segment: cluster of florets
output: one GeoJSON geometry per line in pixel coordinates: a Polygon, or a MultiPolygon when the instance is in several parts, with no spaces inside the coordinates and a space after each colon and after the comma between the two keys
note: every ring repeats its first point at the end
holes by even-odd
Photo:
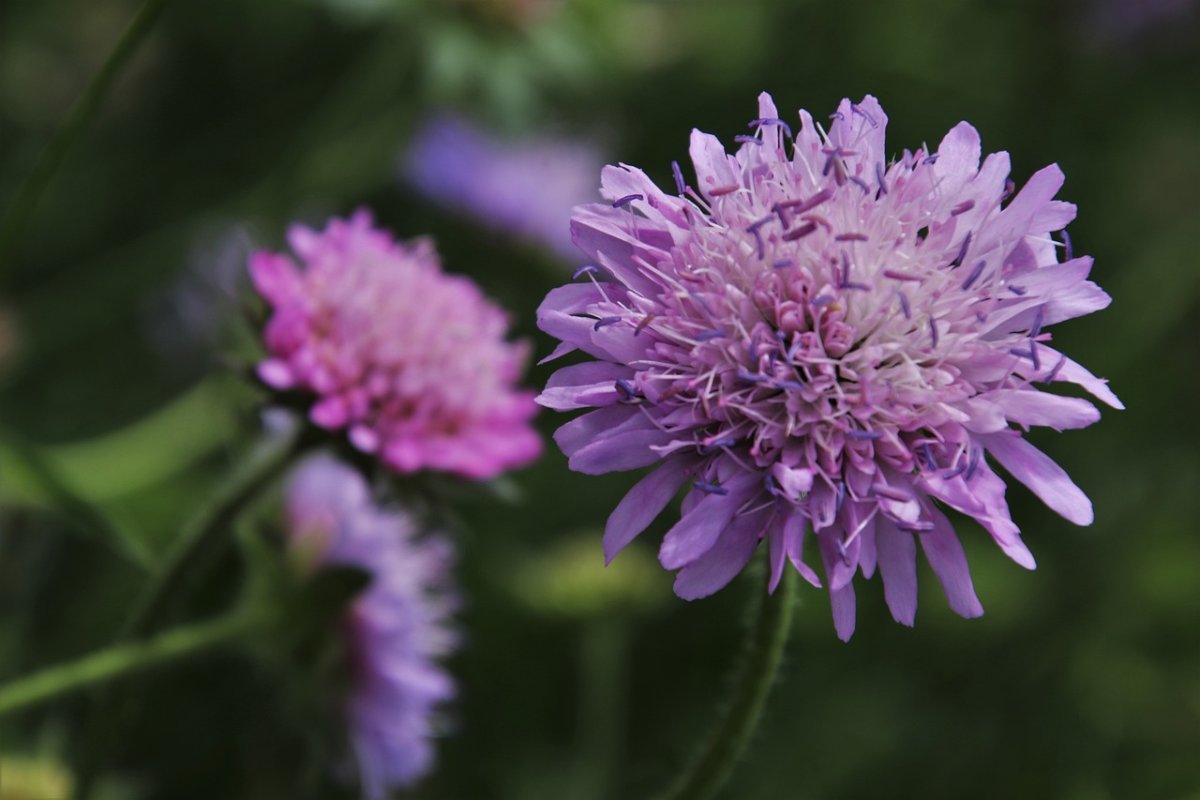
{"type": "Polygon", "coordinates": [[[285,493],[285,513],[291,548],[311,565],[351,565],[370,573],[370,585],[352,602],[342,625],[349,677],[345,711],[359,779],[367,800],[382,800],[393,789],[411,784],[427,772],[432,763],[437,706],[454,695],[454,681],[439,663],[456,642],[448,620],[456,602],[450,587],[451,549],[447,541],[434,535],[419,537],[413,519],[400,511],[382,508],[372,500],[366,481],[353,469],[329,457],[320,455],[305,462],[293,473],[285,493]]]}
{"type": "Polygon", "coordinates": [[[1005,487],[985,453],[1072,523],[1091,523],[1091,503],[1058,466],[1022,436],[1027,427],[1078,428],[1096,421],[1099,412],[1085,400],[1046,393],[1039,386],[1062,380],[1080,385],[1111,406],[1121,406],[1105,384],[1051,346],[1050,325],[1106,307],[1110,298],[1087,278],[1092,259],[1073,256],[1064,228],[1075,216],[1075,206],[1053,199],[1064,179],[1056,165],[1044,168],[1014,196],[1007,153],[990,154],[982,163],[978,133],[965,122],[950,130],[936,151],[906,151],[890,161],[883,141],[887,119],[875,98],[842,102],[827,132],[802,110],[795,136],[764,93],[756,119],[732,156],[713,136],[693,131],[690,152],[698,185],[689,186],[676,163],[674,193],[664,192],[640,170],[623,165],[603,170],[602,193],[608,202],[578,208],[571,226],[576,243],[593,260],[574,283],[551,291],[539,312],[540,327],[563,342],[550,358],[578,349],[593,358],[555,372],[538,402],[559,410],[598,408],[564,425],[555,436],[574,470],[595,474],[660,464],[631,490],[609,519],[603,544],[609,559],[648,526],[686,483],[681,518],[663,540],[659,561],[677,575],[675,591],[689,600],[718,591],[744,567],[762,539],[768,542],[772,588],[788,561],[815,586],[821,582],[802,551],[806,533],[814,533],[839,635],[847,639],[855,626],[853,575],[882,574],[887,601],[896,620],[912,625],[916,606],[916,547],[923,548],[954,610],[967,617],[981,614],[959,540],[935,501],[975,518],[1017,564],[1035,566],[1005,503],[1005,487]]]}
{"type": "Polygon", "coordinates": [[[532,395],[515,387],[527,359],[527,348],[504,341],[508,325],[505,313],[489,301],[469,278],[444,274],[431,244],[423,239],[406,245],[373,226],[369,215],[361,211],[346,220],[334,219],[322,233],[297,224],[290,229],[288,240],[303,269],[287,254],[257,252],[250,265],[256,288],[274,310],[263,337],[270,356],[259,365],[258,374],[270,387],[317,396],[308,416],[318,427],[347,431],[350,442],[361,451],[377,455],[389,467],[404,474],[427,468],[485,479],[532,460],[540,453],[540,440],[529,423],[536,410],[532,395]]]}

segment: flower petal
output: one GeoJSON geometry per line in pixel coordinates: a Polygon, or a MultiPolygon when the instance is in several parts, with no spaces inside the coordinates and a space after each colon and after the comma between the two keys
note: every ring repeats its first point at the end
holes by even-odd
{"type": "Polygon", "coordinates": [[[682,460],[677,458],[666,462],[643,478],[626,494],[608,518],[603,538],[603,547],[606,563],[610,563],[616,554],[647,528],[662,511],[689,478],[682,460]]]}
{"type": "Polygon", "coordinates": [[[1019,435],[993,434],[980,437],[981,442],[992,456],[1015,478],[1029,488],[1051,508],[1068,520],[1078,525],[1090,525],[1094,518],[1092,503],[1059,465],[1019,435]]]}

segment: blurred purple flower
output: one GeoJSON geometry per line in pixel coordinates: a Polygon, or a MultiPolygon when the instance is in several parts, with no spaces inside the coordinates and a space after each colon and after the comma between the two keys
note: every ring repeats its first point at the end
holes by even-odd
{"type": "Polygon", "coordinates": [[[274,310],[263,337],[270,356],[257,366],[260,378],[274,388],[316,394],[309,416],[316,425],[331,430],[347,429],[350,442],[361,451],[375,454],[389,467],[404,474],[427,468],[483,479],[531,461],[540,453],[541,443],[530,422],[536,411],[531,394],[515,388],[527,359],[527,347],[506,342],[507,316],[469,278],[444,274],[430,242],[421,240],[404,245],[373,225],[369,214],[361,210],[347,220],[333,219],[322,233],[297,224],[288,231],[288,240],[304,267],[301,271],[289,255],[260,251],[251,258],[251,272],[256,288],[274,310]]]}
{"type": "Polygon", "coordinates": [[[351,685],[344,709],[364,796],[369,800],[382,800],[391,790],[410,785],[429,771],[433,760],[434,717],[437,706],[454,695],[454,682],[437,661],[453,649],[457,639],[448,622],[456,603],[451,588],[452,549],[445,539],[434,536],[417,537],[414,522],[405,513],[376,506],[360,473],[328,456],[316,456],[302,463],[290,477],[285,494],[285,512],[292,550],[319,565],[350,565],[370,572],[371,584],[352,603],[343,625],[351,685]]]}
{"type": "Polygon", "coordinates": [[[489,228],[533,241],[572,261],[577,255],[568,233],[572,207],[596,199],[594,177],[604,161],[596,148],[584,142],[542,135],[518,141],[502,141],[459,118],[445,116],[432,119],[418,131],[403,159],[402,173],[418,190],[437,203],[466,214],[489,228]]]}
{"type": "Polygon", "coordinates": [[[1064,179],[1057,165],[1042,169],[1002,208],[1012,189],[1006,152],[981,157],[979,134],[966,122],[953,127],[933,154],[919,150],[886,164],[886,116],[875,98],[842,102],[827,133],[803,110],[795,140],[767,94],[761,95],[758,118],[732,157],[715,137],[694,130],[690,150],[699,189],[688,188],[676,164],[676,193],[663,192],[635,167],[606,167],[601,176],[605,203],[578,208],[571,225],[576,244],[595,262],[579,271],[587,280],[552,290],[539,311],[539,325],[562,342],[550,359],[579,348],[593,358],[554,373],[538,402],[558,410],[599,407],[560,428],[555,437],[576,471],[596,474],[661,464],[626,495],[608,520],[603,546],[609,559],[645,529],[685,484],[691,484],[679,522],[664,536],[659,561],[677,574],[675,591],[690,600],[725,587],[766,539],[773,589],[788,561],[815,586],[821,582],[802,557],[806,530],[814,532],[839,636],[849,638],[855,625],[854,574],[880,571],[892,616],[911,626],[916,610],[916,548],[921,545],[955,612],[970,618],[981,614],[960,541],[935,501],[975,518],[1014,561],[1030,569],[1035,564],[1010,517],[1004,483],[984,457],[986,453],[1066,519],[1085,526],[1093,520],[1091,503],[1062,469],[1021,435],[1027,427],[1082,428],[1100,417],[1090,402],[1042,392],[1035,386],[1061,380],[1079,385],[1113,407],[1122,407],[1105,383],[1050,346],[1050,325],[1106,307],[1111,298],[1086,278],[1093,262],[1050,236],[1073,220],[1076,206],[1053,199],[1064,179]]]}

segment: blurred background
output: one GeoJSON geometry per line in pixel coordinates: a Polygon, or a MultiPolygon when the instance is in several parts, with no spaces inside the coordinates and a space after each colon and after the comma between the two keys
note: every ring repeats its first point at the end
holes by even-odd
{"type": "MultiPolygon", "coordinates": [[[[787,119],[801,106],[824,118],[843,96],[877,95],[890,115],[889,148],[934,143],[961,118],[980,129],[985,151],[1010,150],[1017,182],[1055,160],[1068,175],[1062,198],[1079,204],[1074,251],[1096,256],[1093,278],[1115,298],[1111,309],[1055,328],[1061,347],[1110,383],[1128,406],[1087,431],[1034,437],[1095,500],[1097,524],[1075,529],[1015,485],[1009,502],[1040,567],[1028,573],[1010,563],[975,525],[959,523],[986,616],[967,622],[951,614],[926,569],[915,630],[891,622],[877,581],[860,588],[858,632],[846,646],[834,637],[826,595],[804,588],[782,683],[726,798],[1200,798],[1200,266],[1200,4],[1193,0],[1088,0],[811,2],[784,0],[213,0],[169,4],[45,196],[0,287],[0,681],[104,646],[194,501],[226,473],[255,435],[262,396],[243,378],[252,354],[244,266],[251,247],[280,247],[288,220],[316,223],[365,205],[400,236],[433,235],[448,270],[468,274],[511,311],[515,329],[544,356],[552,345],[532,325],[535,306],[578,265],[564,236],[570,205],[594,198],[601,163],[632,162],[670,187],[670,160],[684,160],[692,126],[731,140],[755,114],[757,92],[770,90],[787,119]],[[93,502],[126,544],[114,551],[64,495],[93,502]],[[13,448],[35,451],[63,483],[58,493],[22,471],[13,448]]],[[[451,663],[461,697],[447,710],[436,772],[406,797],[526,800],[647,796],[668,779],[712,720],[743,633],[752,575],[711,599],[689,604],[670,596],[671,576],[652,562],[665,519],[604,571],[598,530],[633,476],[575,476],[551,445],[542,461],[496,488],[455,498],[467,644],[451,663]]],[[[280,683],[259,654],[232,652],[133,679],[129,706],[106,727],[111,753],[100,793],[112,798],[354,797],[321,767],[330,719],[311,712],[304,676],[280,683]]],[[[6,207],[35,158],[138,7],[127,0],[9,0],[0,5],[0,197],[6,207]]],[[[0,799],[67,797],[87,702],[75,697],[0,722],[0,799]]],[[[243,572],[233,557],[197,601],[197,612],[229,603],[243,572]]],[[[548,368],[532,368],[529,384],[544,383],[548,368]]],[[[565,419],[542,414],[546,434],[565,419]]]]}

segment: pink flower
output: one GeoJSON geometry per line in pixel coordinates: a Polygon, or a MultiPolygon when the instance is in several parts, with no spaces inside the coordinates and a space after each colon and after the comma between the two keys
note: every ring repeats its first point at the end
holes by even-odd
{"type": "Polygon", "coordinates": [[[502,310],[487,300],[469,278],[443,274],[432,246],[426,240],[398,244],[388,232],[373,228],[370,214],[361,210],[347,220],[333,219],[322,233],[295,224],[287,236],[303,270],[288,255],[258,251],[250,261],[255,287],[274,310],[263,337],[270,356],[258,365],[258,374],[270,387],[316,395],[309,417],[316,425],[331,430],[347,430],[350,442],[361,451],[372,453],[397,472],[409,473],[425,468],[457,473],[472,478],[487,478],[536,458],[541,442],[529,423],[536,410],[531,394],[515,388],[527,358],[527,348],[505,342],[507,319],[502,310]]]}
{"type": "Polygon", "coordinates": [[[606,167],[601,192],[610,202],[578,208],[572,226],[576,243],[595,263],[580,269],[587,281],[553,289],[539,311],[540,327],[563,341],[551,359],[579,348],[593,359],[560,369],[538,400],[556,410],[597,408],[560,428],[555,437],[576,471],[593,474],[659,465],[630,491],[608,520],[603,546],[609,559],[647,527],[681,488],[690,483],[679,520],[664,537],[659,561],[677,574],[675,591],[690,600],[725,587],[766,540],[773,588],[788,561],[815,586],[821,582],[803,557],[807,533],[814,534],[840,637],[851,636],[855,615],[854,575],[881,573],[888,605],[897,621],[912,625],[916,607],[916,550],[922,548],[955,611],[967,618],[981,614],[961,545],[939,503],[976,518],[1011,559],[1030,569],[1035,564],[1008,512],[1004,484],[985,454],[1072,523],[1090,524],[1092,504],[1060,467],[1022,436],[1027,427],[1084,428],[1100,416],[1090,403],[1039,389],[1055,381],[1075,382],[1111,406],[1122,407],[1105,383],[1051,347],[1050,325],[1104,308],[1111,299],[1087,278],[1092,262],[1050,236],[1075,218],[1075,206],[1053,199],[1064,179],[1057,165],[1040,170],[1013,199],[1006,152],[981,158],[978,132],[965,122],[952,129],[933,153],[907,151],[888,163],[884,140],[887,118],[875,98],[842,102],[827,133],[802,110],[795,138],[765,93],[756,119],[733,156],[712,136],[694,130],[690,150],[699,188],[689,188],[675,164],[676,193],[663,192],[635,167],[606,167]]]}
{"type": "Polygon", "coordinates": [[[343,625],[350,674],[345,713],[364,796],[370,800],[383,800],[391,789],[411,785],[428,771],[433,761],[434,716],[439,705],[454,695],[454,681],[438,661],[457,644],[448,620],[456,602],[451,586],[452,547],[439,536],[418,537],[412,519],[399,511],[382,508],[373,502],[365,480],[356,471],[326,455],[307,459],[290,477],[285,494],[285,511],[291,548],[317,565],[350,565],[370,572],[371,584],[353,601],[343,625]]]}

